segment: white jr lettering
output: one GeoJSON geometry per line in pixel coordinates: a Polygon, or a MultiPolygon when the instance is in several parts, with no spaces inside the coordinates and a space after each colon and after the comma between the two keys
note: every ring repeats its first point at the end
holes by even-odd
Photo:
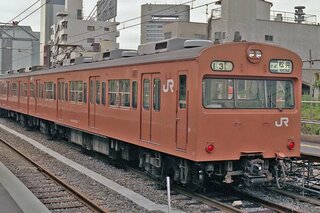
{"type": "Polygon", "coordinates": [[[282,127],[284,124],[287,128],[289,123],[289,118],[287,117],[282,117],[281,116],[280,121],[275,121],[275,126],[278,127],[282,127]]]}
{"type": "Polygon", "coordinates": [[[173,79],[169,79],[168,78],[167,83],[166,85],[163,85],[163,92],[167,93],[167,91],[168,93],[170,89],[171,93],[173,93],[174,80],[173,79]]]}

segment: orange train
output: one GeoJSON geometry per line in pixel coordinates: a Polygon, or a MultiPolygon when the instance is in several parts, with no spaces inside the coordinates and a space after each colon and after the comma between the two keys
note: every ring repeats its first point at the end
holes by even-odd
{"type": "Polygon", "coordinates": [[[135,57],[106,58],[99,62],[81,64],[31,72],[0,76],[0,104],[2,116],[13,117],[29,128],[39,128],[43,132],[53,137],[65,137],[71,142],[79,144],[86,150],[99,152],[113,159],[122,159],[134,162],[147,172],[156,177],[170,176],[177,182],[184,184],[194,184],[199,186],[211,180],[223,181],[227,183],[243,180],[247,183],[261,183],[272,180],[277,169],[279,160],[289,157],[296,157],[300,155],[300,130],[301,76],[302,62],[298,55],[286,49],[271,45],[260,43],[243,42],[209,45],[204,41],[180,41],[176,43],[172,40],[142,46],[135,57]]]}

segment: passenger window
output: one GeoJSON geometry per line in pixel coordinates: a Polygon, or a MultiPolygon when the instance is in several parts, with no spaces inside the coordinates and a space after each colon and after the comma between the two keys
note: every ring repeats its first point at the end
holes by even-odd
{"type": "Polygon", "coordinates": [[[68,101],[68,83],[65,83],[65,101],[68,101]]]}
{"type": "Polygon", "coordinates": [[[90,103],[93,104],[94,104],[94,81],[92,80],[90,80],[90,103]]]}
{"type": "Polygon", "coordinates": [[[138,86],[136,81],[133,81],[132,84],[132,108],[136,109],[137,107],[137,100],[138,86]]]}
{"type": "Polygon", "coordinates": [[[120,80],[120,86],[119,90],[120,96],[120,106],[123,107],[130,107],[130,80],[120,80]]]}
{"type": "Polygon", "coordinates": [[[106,82],[102,82],[102,94],[101,101],[103,105],[106,105],[106,82]]]}
{"type": "Polygon", "coordinates": [[[149,101],[150,93],[150,83],[149,79],[144,79],[143,82],[143,107],[145,110],[149,110],[150,102],[149,104],[150,100],[149,101]]]}
{"type": "Polygon", "coordinates": [[[179,78],[179,108],[184,109],[185,109],[187,105],[186,104],[186,87],[187,79],[186,75],[180,75],[179,78]]]}
{"type": "Polygon", "coordinates": [[[160,111],[160,105],[161,89],[161,80],[157,78],[158,79],[154,79],[153,86],[153,109],[156,111],[160,111]]]}
{"type": "Polygon", "coordinates": [[[108,92],[109,102],[109,106],[117,106],[117,94],[119,90],[119,81],[117,80],[109,80],[108,85],[108,92]]]}
{"type": "Polygon", "coordinates": [[[98,80],[96,80],[96,104],[100,104],[100,81],[98,80]]]}
{"type": "Polygon", "coordinates": [[[84,100],[84,103],[87,103],[87,83],[84,82],[84,92],[83,96],[84,100]]]}

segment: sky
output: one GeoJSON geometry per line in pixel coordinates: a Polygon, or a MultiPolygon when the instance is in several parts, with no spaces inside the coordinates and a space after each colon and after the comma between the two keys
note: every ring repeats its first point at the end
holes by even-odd
{"type": "MultiPolygon", "coordinates": [[[[116,21],[121,22],[118,28],[120,31],[120,36],[117,41],[120,43],[120,48],[129,48],[136,49],[140,41],[140,26],[132,27],[129,26],[140,23],[140,18],[134,21],[124,22],[129,19],[140,17],[140,5],[145,3],[162,4],[182,4],[191,0],[118,0],[118,13],[116,21]]],[[[271,10],[294,12],[294,6],[302,6],[302,5],[306,7],[305,12],[307,14],[317,15],[317,22],[320,22],[320,0],[268,0],[274,4],[271,10]]],[[[10,0],[9,2],[6,0],[0,0],[1,9],[0,10],[0,22],[6,23],[37,1],[35,0],[10,0]]],[[[216,8],[217,6],[209,3],[215,2],[211,0],[195,0],[190,7],[200,7],[191,11],[190,17],[192,22],[206,22],[209,15],[206,14],[206,10],[210,14],[211,9],[216,8]],[[206,4],[210,4],[208,7],[204,6],[206,4]]],[[[34,31],[40,31],[40,12],[38,11],[22,21],[19,25],[30,25],[34,31]]],[[[84,17],[88,16],[91,11],[94,7],[96,0],[83,0],[84,8],[84,17]]],[[[18,21],[22,19],[27,15],[40,7],[40,2],[16,19],[18,21]]]]}

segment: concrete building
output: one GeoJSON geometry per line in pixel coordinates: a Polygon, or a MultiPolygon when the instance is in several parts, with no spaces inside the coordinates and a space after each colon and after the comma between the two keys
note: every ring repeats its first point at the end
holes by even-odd
{"type": "Polygon", "coordinates": [[[51,30],[52,31],[51,38],[51,55],[50,62],[56,64],[61,64],[64,59],[68,59],[72,57],[83,56],[88,56],[89,57],[98,52],[102,52],[117,49],[119,45],[116,40],[120,33],[116,30],[118,23],[116,22],[88,20],[82,20],[82,1],[66,0],[66,10],[57,14],[58,20],[56,24],[52,25],[51,30]]]}
{"type": "Polygon", "coordinates": [[[145,4],[141,6],[141,37],[140,42],[141,44],[149,42],[159,41],[164,39],[163,29],[163,25],[172,22],[190,22],[190,5],[175,5],[153,4],[145,4]]]}
{"type": "MultiPolygon", "coordinates": [[[[272,43],[270,44],[276,44],[289,49],[299,54],[302,60],[306,61],[310,59],[310,51],[312,54],[312,59],[320,59],[320,27],[317,23],[316,16],[312,15],[304,14],[303,7],[292,8],[293,13],[277,11],[271,11],[272,3],[262,0],[243,0],[239,1],[229,0],[222,0],[218,2],[220,7],[212,11],[212,16],[209,22],[209,24],[211,35],[209,35],[210,39],[215,41],[226,42],[234,41],[235,37],[241,37],[241,40],[272,43]]],[[[309,71],[309,64],[305,63],[303,75],[304,75],[304,84],[308,86],[313,85],[314,79],[314,73],[309,71]]],[[[316,69],[316,73],[320,68],[320,63],[314,63],[312,68],[316,69]]]]}
{"type": "Polygon", "coordinates": [[[63,11],[64,11],[65,7],[65,0],[53,0],[49,1],[45,0],[41,0],[41,5],[45,6],[41,7],[40,28],[41,33],[40,36],[40,64],[43,65],[48,65],[50,56],[49,57],[50,50],[50,46],[49,46],[51,30],[50,30],[52,25],[57,22],[58,18],[56,16],[58,12],[63,11]]]}
{"type": "Polygon", "coordinates": [[[39,65],[39,52],[40,44],[39,40],[40,34],[39,32],[34,32],[30,26],[19,26],[14,24],[12,25],[4,25],[0,26],[0,70],[1,74],[5,74],[8,70],[15,70],[35,65],[39,65]]]}
{"type": "Polygon", "coordinates": [[[164,39],[179,38],[183,38],[202,39],[208,39],[207,36],[207,24],[205,23],[185,22],[174,22],[172,23],[165,24],[164,23],[163,28],[164,39]]]}

